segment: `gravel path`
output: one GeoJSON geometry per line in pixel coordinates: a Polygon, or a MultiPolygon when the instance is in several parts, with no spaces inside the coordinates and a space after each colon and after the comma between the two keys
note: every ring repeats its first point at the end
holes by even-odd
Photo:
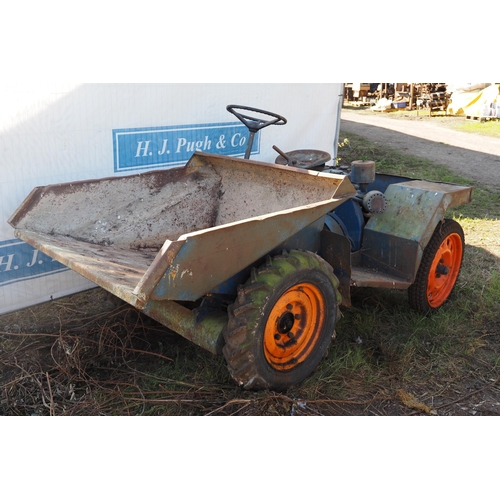
{"type": "Polygon", "coordinates": [[[500,139],[451,130],[438,122],[389,118],[379,114],[365,114],[343,109],[341,117],[341,131],[358,135],[374,142],[383,143],[408,155],[426,158],[434,162],[447,166],[457,173],[477,181],[482,184],[500,188],[500,139]]]}

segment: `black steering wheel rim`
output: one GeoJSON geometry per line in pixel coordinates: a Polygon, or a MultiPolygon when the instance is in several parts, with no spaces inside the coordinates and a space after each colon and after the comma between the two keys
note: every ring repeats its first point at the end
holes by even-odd
{"type": "Polygon", "coordinates": [[[285,125],[287,122],[286,118],[278,114],[257,108],[239,105],[228,105],[226,109],[240,120],[250,131],[255,133],[264,128],[271,125],[285,125]],[[248,111],[269,116],[273,119],[267,121],[260,118],[253,117],[246,114],[240,113],[238,110],[248,111]]]}

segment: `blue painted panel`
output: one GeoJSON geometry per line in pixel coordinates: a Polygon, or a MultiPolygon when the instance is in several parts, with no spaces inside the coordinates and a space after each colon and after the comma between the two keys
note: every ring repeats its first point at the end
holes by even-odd
{"type": "Polygon", "coordinates": [[[14,283],[28,280],[61,272],[68,270],[65,266],[45,255],[21,240],[9,240],[0,242],[0,287],[14,283]]]}
{"type": "Polygon", "coordinates": [[[352,251],[357,251],[361,248],[361,244],[363,235],[363,229],[365,224],[362,210],[358,202],[352,199],[347,201],[338,207],[336,209],[332,215],[343,227],[345,234],[349,239],[351,243],[351,247],[352,251]]]}
{"type": "MultiPolygon", "coordinates": [[[[247,128],[242,123],[230,123],[163,127],[113,130],[114,156],[114,171],[119,172],[148,168],[149,169],[169,167],[184,165],[195,152],[205,152],[237,157],[244,157],[248,143],[249,133],[247,128]]],[[[253,145],[252,154],[260,154],[260,135],[256,133],[253,145]]]]}

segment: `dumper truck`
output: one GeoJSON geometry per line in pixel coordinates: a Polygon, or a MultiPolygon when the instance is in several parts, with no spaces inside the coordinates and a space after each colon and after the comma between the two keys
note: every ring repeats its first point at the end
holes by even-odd
{"type": "MultiPolygon", "coordinates": [[[[8,220],[18,237],[195,344],[226,359],[230,375],[242,388],[284,390],[303,381],[316,369],[335,335],[340,306],[350,307],[352,289],[362,287],[407,290],[410,306],[424,315],[443,307],[455,286],[463,260],[465,234],[457,221],[444,218],[448,209],[471,202],[473,188],[377,173],[373,161],[355,161],[347,174],[319,164],[313,150],[279,154],[276,164],[198,152],[182,167],[123,176],[36,187],[8,220]]],[[[249,142],[255,133],[269,125],[286,124],[284,117],[255,108],[229,105],[228,109],[250,129],[249,142]]]]}

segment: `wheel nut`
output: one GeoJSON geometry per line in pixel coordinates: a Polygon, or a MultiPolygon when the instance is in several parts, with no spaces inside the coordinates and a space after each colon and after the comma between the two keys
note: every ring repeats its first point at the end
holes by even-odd
{"type": "Polygon", "coordinates": [[[445,276],[449,274],[449,268],[441,264],[439,264],[436,269],[436,271],[439,278],[440,276],[441,275],[445,275],[445,276]]]}

